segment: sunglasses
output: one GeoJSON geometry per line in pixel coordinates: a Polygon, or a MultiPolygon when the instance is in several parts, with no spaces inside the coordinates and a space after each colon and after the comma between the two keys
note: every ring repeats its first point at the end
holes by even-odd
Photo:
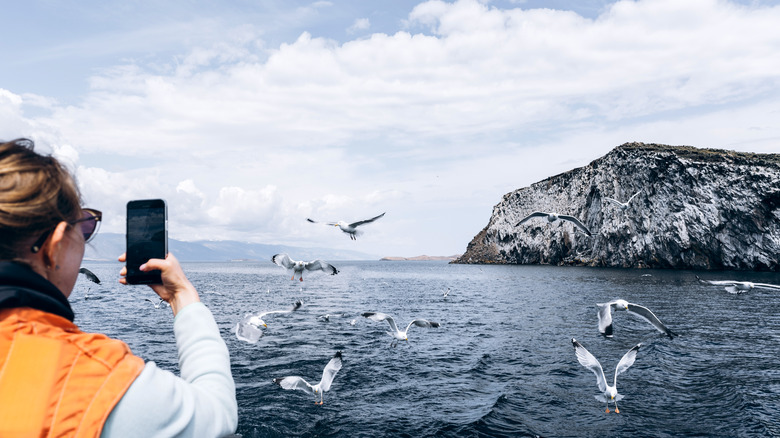
{"type": "MultiPolygon", "coordinates": [[[[67,223],[74,226],[78,225],[86,243],[90,241],[95,236],[102,218],[102,212],[90,208],[82,209],[82,218],[72,221],[68,221],[67,223]]],[[[33,253],[37,253],[53,230],[49,230],[44,233],[33,245],[31,249],[33,253]]]]}

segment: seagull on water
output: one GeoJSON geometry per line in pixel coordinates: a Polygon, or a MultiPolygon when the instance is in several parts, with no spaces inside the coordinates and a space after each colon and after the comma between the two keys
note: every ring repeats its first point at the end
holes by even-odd
{"type": "Polygon", "coordinates": [[[625,212],[628,208],[629,207],[629,203],[642,191],[640,190],[633,195],[624,203],[617,200],[609,197],[605,197],[605,199],[615,204],[619,207],[621,211],[625,212]]]}
{"type": "Polygon", "coordinates": [[[274,378],[273,383],[277,384],[283,389],[288,390],[297,389],[315,395],[320,395],[320,401],[314,404],[323,405],[323,394],[329,390],[336,374],[342,367],[342,352],[338,351],[330,360],[323,371],[322,377],[319,383],[315,385],[311,385],[304,378],[297,376],[289,376],[281,378],[274,378]]]}
{"type": "Polygon", "coordinates": [[[607,403],[606,413],[610,413],[609,406],[609,401],[613,402],[615,406],[615,413],[620,413],[616,402],[620,400],[624,397],[618,393],[616,386],[617,376],[627,370],[635,361],[637,353],[642,344],[638,344],[631,348],[620,360],[616,368],[612,386],[607,383],[602,367],[598,360],[573,337],[571,341],[574,347],[579,362],[582,366],[591,370],[597,376],[597,383],[602,394],[594,397],[598,400],[607,403]]]}
{"type": "Polygon", "coordinates": [[[640,317],[650,323],[659,331],[665,334],[671,338],[678,335],[668,329],[656,316],[656,315],[647,308],[636,304],[630,303],[622,299],[617,299],[607,303],[602,303],[595,305],[599,308],[598,315],[598,322],[599,332],[606,337],[613,337],[612,309],[619,310],[624,310],[640,317]]]}
{"type": "Polygon", "coordinates": [[[304,269],[310,271],[321,270],[332,275],[336,275],[339,271],[331,264],[319,259],[307,262],[293,260],[285,253],[273,255],[271,261],[281,267],[294,270],[291,280],[295,279],[296,274],[300,274],[300,281],[303,282],[303,273],[304,269]]]}
{"type": "Polygon", "coordinates": [[[246,314],[243,319],[236,324],[235,331],[236,337],[240,340],[250,343],[255,343],[263,336],[263,332],[260,330],[260,326],[267,328],[267,323],[262,319],[268,315],[277,314],[284,314],[291,313],[297,310],[302,306],[303,302],[302,300],[298,300],[293,304],[292,308],[285,310],[268,311],[257,314],[246,314]]]}
{"type": "Polygon", "coordinates": [[[697,280],[703,284],[718,285],[725,286],[725,290],[733,294],[742,294],[755,288],[759,288],[780,290],[780,286],[776,285],[743,281],[734,281],[730,280],[720,281],[704,280],[696,276],[697,280]]]}
{"type": "Polygon", "coordinates": [[[532,213],[520,221],[515,225],[516,227],[522,224],[535,217],[547,217],[548,222],[552,223],[559,219],[572,222],[578,227],[584,231],[587,236],[592,236],[592,234],[584,224],[580,220],[573,216],[565,215],[555,213],[537,212],[532,213]]]}
{"type": "Polygon", "coordinates": [[[449,287],[445,290],[447,291],[444,291],[443,298],[447,298],[450,292],[450,288],[449,287]]]}
{"type": "Polygon", "coordinates": [[[396,324],[395,320],[389,315],[378,312],[365,312],[361,315],[374,321],[387,321],[392,331],[386,332],[395,339],[391,345],[395,347],[398,341],[408,341],[407,333],[412,325],[425,328],[432,328],[440,327],[440,323],[421,319],[416,319],[409,323],[405,330],[401,331],[396,324]]]}
{"type": "MultiPolygon", "coordinates": [[[[351,240],[356,240],[357,235],[361,234],[363,232],[359,230],[356,227],[370,223],[384,216],[385,214],[384,212],[379,215],[372,218],[351,223],[348,223],[344,221],[332,222],[325,223],[329,226],[336,226],[340,228],[342,232],[349,234],[351,240]]],[[[319,222],[307,217],[307,221],[311,223],[321,223],[319,222]]]]}

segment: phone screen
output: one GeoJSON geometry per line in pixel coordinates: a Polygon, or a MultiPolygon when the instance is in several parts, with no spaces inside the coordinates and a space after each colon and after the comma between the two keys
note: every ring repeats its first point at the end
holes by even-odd
{"type": "Polygon", "coordinates": [[[160,271],[141,272],[139,269],[140,265],[145,263],[152,258],[164,259],[167,254],[167,211],[165,201],[161,199],[153,199],[149,200],[137,200],[128,202],[127,207],[126,251],[127,255],[126,261],[127,271],[126,279],[129,284],[161,284],[160,271]]]}

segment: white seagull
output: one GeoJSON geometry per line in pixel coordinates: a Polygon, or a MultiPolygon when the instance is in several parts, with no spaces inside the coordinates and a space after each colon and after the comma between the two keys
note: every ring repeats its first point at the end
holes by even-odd
{"type": "Polygon", "coordinates": [[[584,231],[587,236],[592,236],[592,234],[584,224],[580,220],[575,217],[567,215],[561,215],[556,213],[552,213],[540,212],[537,211],[532,213],[526,217],[516,224],[517,227],[522,224],[535,217],[547,217],[548,222],[552,223],[559,219],[569,221],[573,223],[578,227],[584,231]]]}
{"type": "Polygon", "coordinates": [[[274,378],[272,382],[277,384],[282,388],[286,390],[296,389],[316,395],[320,394],[320,402],[314,404],[323,405],[323,394],[329,390],[336,374],[342,367],[342,354],[339,350],[330,360],[323,371],[322,377],[319,383],[315,385],[311,385],[301,377],[297,376],[289,376],[281,378],[274,378]]]}
{"type": "Polygon", "coordinates": [[[613,384],[609,385],[606,380],[602,367],[598,360],[573,337],[571,341],[574,347],[579,362],[582,366],[591,370],[597,376],[597,383],[602,394],[594,397],[598,400],[607,403],[606,413],[610,413],[609,406],[609,401],[613,402],[615,406],[615,412],[620,413],[616,402],[620,400],[624,397],[618,393],[616,386],[617,376],[627,370],[635,361],[637,353],[642,344],[638,344],[633,347],[622,357],[617,366],[615,371],[613,384]]]}
{"type": "Polygon", "coordinates": [[[155,301],[149,298],[145,298],[145,300],[151,302],[153,305],[155,309],[159,309],[162,304],[165,303],[167,306],[167,302],[165,302],[161,299],[160,299],[157,301],[155,301]]]}
{"type": "Polygon", "coordinates": [[[235,328],[235,334],[238,339],[252,344],[257,342],[263,336],[263,332],[260,330],[260,326],[267,327],[267,323],[262,319],[268,315],[277,314],[284,314],[291,313],[297,310],[302,306],[303,302],[302,300],[298,300],[293,305],[291,309],[283,310],[268,311],[257,314],[247,314],[237,324],[235,328]]]}
{"type": "MultiPolygon", "coordinates": [[[[363,232],[359,230],[356,227],[370,223],[384,216],[385,214],[384,212],[379,215],[372,218],[351,223],[347,223],[344,221],[330,222],[325,223],[329,226],[336,226],[340,228],[342,232],[349,234],[351,240],[356,240],[356,236],[363,232]]],[[[320,223],[320,222],[307,218],[307,221],[311,223],[320,223]]]]}
{"type": "Polygon", "coordinates": [[[759,288],[780,290],[780,286],[776,285],[743,281],[734,281],[730,280],[720,281],[704,280],[696,276],[698,281],[705,284],[725,286],[725,290],[733,294],[741,294],[751,290],[754,288],[759,288]]]}
{"type": "Polygon", "coordinates": [[[636,304],[630,303],[622,299],[617,299],[607,303],[602,303],[595,305],[599,308],[598,315],[598,327],[601,334],[607,337],[613,337],[612,309],[619,310],[624,310],[640,317],[650,323],[659,331],[672,338],[678,335],[669,329],[658,319],[654,313],[647,308],[636,304]]]}
{"type": "Polygon", "coordinates": [[[621,202],[615,199],[609,197],[605,197],[605,199],[617,205],[621,210],[621,211],[625,211],[629,208],[629,203],[642,191],[640,190],[633,195],[624,203],[621,202]]]}
{"type": "Polygon", "coordinates": [[[444,291],[443,298],[447,298],[450,292],[450,288],[448,287],[446,291],[444,291]]]}
{"type": "Polygon", "coordinates": [[[416,319],[409,323],[409,324],[404,331],[399,330],[398,326],[392,317],[386,314],[378,312],[365,312],[361,315],[374,321],[387,321],[392,331],[386,332],[395,339],[391,345],[396,346],[398,341],[408,341],[407,333],[412,325],[425,328],[440,327],[440,323],[421,319],[416,319]]]}
{"type": "Polygon", "coordinates": [[[339,271],[334,266],[329,263],[319,259],[307,262],[293,260],[285,253],[273,255],[271,261],[281,267],[294,270],[291,280],[295,279],[296,274],[300,274],[300,281],[303,282],[303,273],[304,269],[310,271],[321,270],[332,275],[336,275],[339,271]]]}

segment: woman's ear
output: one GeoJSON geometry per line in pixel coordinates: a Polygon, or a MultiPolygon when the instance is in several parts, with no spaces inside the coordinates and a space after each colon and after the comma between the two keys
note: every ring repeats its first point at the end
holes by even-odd
{"type": "Polygon", "coordinates": [[[70,242],[67,238],[67,233],[69,225],[63,221],[58,224],[44,244],[42,249],[44,266],[48,269],[58,270],[60,262],[66,255],[68,246],[70,242]]]}

